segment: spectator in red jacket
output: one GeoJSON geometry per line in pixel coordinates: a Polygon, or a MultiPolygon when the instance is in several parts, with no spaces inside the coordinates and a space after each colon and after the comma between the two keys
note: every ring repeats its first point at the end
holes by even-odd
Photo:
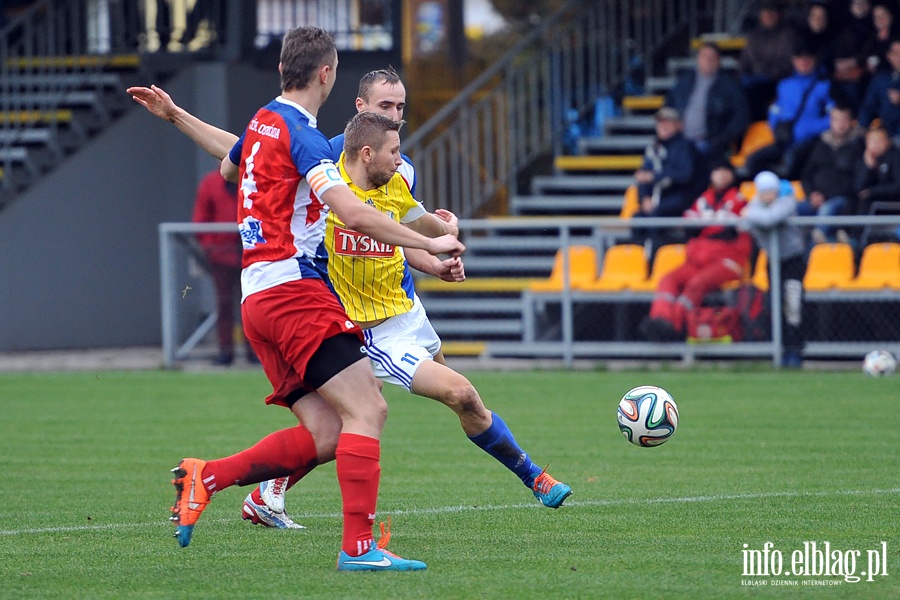
{"type": "Polygon", "coordinates": [[[749,259],[752,244],[749,234],[738,231],[734,225],[746,202],[738,190],[734,171],[730,164],[724,163],[714,168],[710,176],[711,185],[684,214],[685,218],[722,220],[723,224],[708,225],[699,230],[698,235],[687,242],[685,263],[661,279],[648,315],[638,327],[644,338],[655,341],[680,341],[685,339],[686,317],[689,312],[700,307],[706,293],[721,289],[724,284],[741,278],[749,259]]]}
{"type": "MultiPolygon", "coordinates": [[[[201,181],[197,190],[192,220],[196,223],[216,223],[225,222],[235,224],[235,233],[197,233],[197,239],[207,259],[210,274],[213,280],[216,294],[218,355],[213,362],[225,366],[232,364],[234,357],[234,340],[235,306],[239,297],[242,249],[237,227],[237,186],[223,179],[216,169],[207,174],[201,181]]],[[[256,355],[248,348],[248,360],[256,363],[256,355]]]]}

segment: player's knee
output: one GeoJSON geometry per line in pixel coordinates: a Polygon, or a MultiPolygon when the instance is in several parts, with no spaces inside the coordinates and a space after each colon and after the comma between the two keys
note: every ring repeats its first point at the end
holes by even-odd
{"type": "Polygon", "coordinates": [[[456,382],[447,390],[445,403],[449,407],[456,413],[460,415],[469,414],[477,414],[486,410],[477,391],[472,384],[463,378],[460,382],[456,382]]]}

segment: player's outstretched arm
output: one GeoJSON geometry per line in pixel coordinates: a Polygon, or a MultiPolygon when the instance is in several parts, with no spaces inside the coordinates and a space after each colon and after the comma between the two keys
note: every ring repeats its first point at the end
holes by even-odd
{"type": "Polygon", "coordinates": [[[226,157],[239,137],[205,122],[176,105],[169,95],[162,89],[152,84],[150,88],[137,86],[129,88],[125,91],[136,101],[157,117],[175,124],[178,129],[205,151],[220,161],[226,157]]]}
{"type": "Polygon", "coordinates": [[[425,251],[417,248],[404,248],[404,254],[409,265],[421,272],[435,276],[442,280],[450,282],[460,282],[465,280],[465,274],[463,262],[459,257],[453,257],[445,260],[441,260],[425,251]]]}
{"type": "Polygon", "coordinates": [[[376,209],[361,202],[346,185],[330,187],[322,195],[321,200],[328,204],[342,222],[350,229],[357,231],[383,243],[410,248],[421,248],[432,254],[450,254],[456,257],[464,252],[465,246],[453,236],[448,235],[432,238],[428,238],[393,220],[376,209]]]}
{"type": "Polygon", "coordinates": [[[434,213],[425,213],[419,218],[404,224],[417,232],[428,237],[437,237],[443,235],[452,235],[458,238],[458,219],[452,212],[441,209],[437,209],[434,213]]]}

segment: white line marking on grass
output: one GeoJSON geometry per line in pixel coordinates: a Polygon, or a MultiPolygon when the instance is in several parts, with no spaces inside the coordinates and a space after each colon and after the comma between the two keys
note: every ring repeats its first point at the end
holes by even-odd
{"type": "MultiPolygon", "coordinates": [[[[632,505],[673,504],[778,498],[849,496],[900,494],[900,488],[853,490],[840,490],[813,492],[766,492],[742,494],[724,494],[687,497],[603,500],[593,500],[566,502],[564,507],[595,506],[621,506],[632,505]]],[[[532,503],[501,505],[464,505],[414,509],[380,510],[380,514],[403,515],[451,514],[465,512],[506,510],[528,508],[540,508],[540,504],[532,503]]],[[[165,521],[147,523],[126,523],[52,527],[11,530],[0,530],[0,536],[6,536],[30,534],[59,533],[135,528],[163,525],[165,521]]],[[[341,518],[340,513],[302,514],[298,519],[320,519],[341,518]]],[[[238,519],[220,519],[207,521],[223,523],[234,521],[238,519]]]]}

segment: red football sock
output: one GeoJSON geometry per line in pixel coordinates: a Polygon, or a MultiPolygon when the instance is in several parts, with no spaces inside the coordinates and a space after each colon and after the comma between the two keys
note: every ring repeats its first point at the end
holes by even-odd
{"type": "Polygon", "coordinates": [[[343,537],[342,550],[351,556],[359,556],[368,551],[374,541],[372,530],[374,524],[380,475],[380,441],[374,438],[350,433],[342,433],[339,437],[336,453],[336,467],[343,503],[343,537]]]}
{"type": "Polygon", "coordinates": [[[236,484],[242,486],[292,474],[303,469],[310,470],[317,464],[317,453],[313,437],[305,427],[296,426],[273,433],[259,441],[256,445],[229,457],[207,462],[202,475],[203,481],[208,491],[214,493],[236,484]]]}

